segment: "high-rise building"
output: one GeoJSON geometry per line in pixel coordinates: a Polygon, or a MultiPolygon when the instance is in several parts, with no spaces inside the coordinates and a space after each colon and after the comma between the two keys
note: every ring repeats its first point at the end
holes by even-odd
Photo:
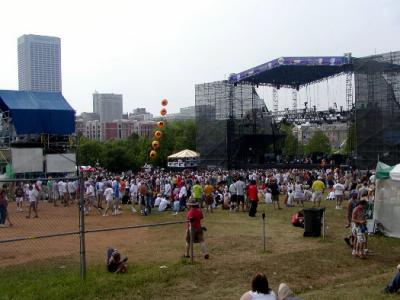
{"type": "Polygon", "coordinates": [[[62,92],[61,67],[61,40],[57,37],[34,35],[24,35],[18,38],[18,74],[19,90],[34,91],[62,92]]]}
{"type": "Polygon", "coordinates": [[[111,122],[115,120],[119,120],[122,119],[123,111],[123,102],[121,94],[103,94],[96,92],[93,95],[93,112],[98,114],[100,118],[101,123],[107,122],[111,122]]]}

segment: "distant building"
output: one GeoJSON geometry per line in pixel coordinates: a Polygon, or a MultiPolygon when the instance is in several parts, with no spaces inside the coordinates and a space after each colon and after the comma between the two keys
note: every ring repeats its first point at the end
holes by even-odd
{"type": "Polygon", "coordinates": [[[76,116],[75,121],[75,133],[78,135],[85,135],[86,127],[86,122],[85,124],[84,119],[79,116],[76,116]]]}
{"type": "Polygon", "coordinates": [[[195,106],[189,106],[191,107],[187,107],[181,108],[179,113],[168,113],[166,116],[157,118],[157,119],[176,120],[194,120],[196,116],[195,113],[195,106]]]}
{"type": "Polygon", "coordinates": [[[99,120],[100,120],[100,118],[98,114],[98,113],[83,112],[80,116],[80,118],[82,118],[84,122],[99,120]]]}
{"type": "Polygon", "coordinates": [[[104,140],[103,135],[102,125],[99,120],[96,120],[92,121],[88,121],[85,126],[86,128],[86,132],[85,130],[84,136],[90,139],[95,140],[101,141],[104,140]]]}
{"type": "Polygon", "coordinates": [[[295,126],[293,129],[293,133],[301,144],[306,145],[309,141],[316,131],[320,130],[328,137],[330,144],[333,149],[339,149],[344,143],[347,137],[348,133],[348,125],[345,123],[336,122],[331,124],[326,123],[320,124],[322,125],[306,123],[299,126],[295,126]]]}
{"type": "Polygon", "coordinates": [[[62,91],[61,69],[61,40],[57,37],[34,35],[24,35],[18,38],[18,76],[19,90],[30,91],[37,91],[60,92],[62,91]]]}
{"type": "Polygon", "coordinates": [[[107,122],[102,124],[103,130],[103,139],[105,140],[118,139],[125,139],[132,135],[133,133],[137,132],[137,123],[138,122],[129,120],[121,119],[123,120],[119,120],[112,122],[107,122]]]}
{"type": "Polygon", "coordinates": [[[137,108],[132,111],[134,112],[129,114],[129,119],[134,120],[141,122],[153,121],[153,115],[150,113],[148,111],[147,113],[145,108],[137,108]]]}
{"type": "Polygon", "coordinates": [[[122,119],[123,111],[123,102],[121,94],[102,94],[95,92],[93,95],[93,112],[99,114],[99,119],[101,123],[110,122],[122,119]]]}
{"type": "Polygon", "coordinates": [[[138,132],[137,132],[140,137],[151,138],[153,137],[154,131],[156,127],[156,122],[150,121],[148,122],[139,122],[138,125],[138,132]]]}

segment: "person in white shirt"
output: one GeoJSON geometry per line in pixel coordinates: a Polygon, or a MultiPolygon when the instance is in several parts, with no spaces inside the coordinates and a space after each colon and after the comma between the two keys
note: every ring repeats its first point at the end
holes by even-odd
{"type": "Polygon", "coordinates": [[[169,203],[169,201],[164,198],[166,197],[162,197],[160,201],[160,203],[158,207],[158,211],[160,212],[165,211],[169,203]]]}
{"type": "Polygon", "coordinates": [[[106,202],[107,205],[105,210],[103,216],[108,216],[107,214],[109,210],[113,211],[113,197],[114,193],[112,188],[111,185],[112,184],[106,184],[106,188],[104,192],[104,195],[106,202]]]}
{"type": "Polygon", "coordinates": [[[154,203],[154,207],[159,207],[160,204],[162,199],[161,194],[159,193],[156,198],[154,203]]]}
{"type": "Polygon", "coordinates": [[[71,202],[72,203],[73,203],[75,198],[76,198],[76,187],[74,181],[69,181],[67,184],[67,189],[69,194],[69,198],[71,202]]]}
{"type": "Polygon", "coordinates": [[[300,202],[303,208],[304,206],[304,194],[301,183],[299,181],[295,184],[294,189],[294,200],[298,206],[300,202]]]}
{"type": "Polygon", "coordinates": [[[97,209],[100,214],[102,214],[102,213],[101,209],[97,206],[95,196],[95,192],[94,187],[91,183],[87,181],[85,184],[86,189],[85,192],[85,213],[88,214],[91,210],[91,208],[92,206],[97,209]]]}
{"type": "Polygon", "coordinates": [[[132,207],[131,209],[133,213],[136,212],[135,205],[138,204],[138,186],[136,182],[136,180],[131,180],[130,188],[129,191],[132,207]]]}
{"type": "Polygon", "coordinates": [[[341,209],[342,207],[342,202],[344,198],[344,192],[345,188],[343,184],[341,182],[337,182],[333,187],[334,192],[336,201],[336,209],[341,209]]]}
{"type": "Polygon", "coordinates": [[[61,180],[60,180],[57,185],[58,187],[58,191],[61,201],[62,205],[63,203],[65,207],[66,205],[67,207],[68,203],[67,194],[66,183],[61,180]]]}
{"type": "Polygon", "coordinates": [[[37,202],[39,198],[39,191],[36,185],[34,186],[30,186],[29,189],[28,195],[30,205],[29,208],[29,212],[26,218],[30,218],[31,216],[31,210],[33,210],[35,214],[34,218],[38,218],[37,207],[37,202]]]}
{"type": "Polygon", "coordinates": [[[240,300],[276,300],[277,298],[275,293],[269,288],[269,284],[265,274],[261,273],[257,273],[253,276],[252,281],[252,289],[241,296],[240,300]]]}
{"type": "Polygon", "coordinates": [[[187,189],[185,184],[183,183],[181,188],[180,189],[178,197],[179,199],[179,209],[180,211],[185,209],[186,208],[187,194],[187,189]]]}
{"type": "Polygon", "coordinates": [[[246,186],[244,182],[243,183],[242,178],[240,178],[235,182],[237,204],[238,204],[237,211],[239,210],[240,204],[241,202],[242,206],[242,210],[244,213],[244,207],[245,197],[244,195],[246,186]]]}
{"type": "Polygon", "coordinates": [[[164,186],[164,195],[167,197],[171,197],[172,190],[171,185],[169,181],[167,181],[167,182],[164,186]]]}

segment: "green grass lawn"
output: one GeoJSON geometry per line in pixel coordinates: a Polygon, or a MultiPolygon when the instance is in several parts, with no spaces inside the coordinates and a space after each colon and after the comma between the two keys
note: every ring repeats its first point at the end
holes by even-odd
{"type": "MultiPolygon", "coordinates": [[[[180,258],[184,251],[184,225],[172,225],[167,227],[146,229],[141,232],[140,239],[133,229],[125,232],[123,241],[118,247],[122,253],[129,256],[129,269],[127,274],[108,274],[103,263],[104,255],[97,255],[90,243],[90,238],[88,234],[88,275],[85,283],[79,280],[79,268],[76,261],[69,263],[60,259],[0,269],[0,299],[239,299],[242,293],[249,290],[251,276],[258,271],[265,272],[272,288],[276,291],[280,282],[285,282],[300,296],[305,299],[397,299],[399,295],[389,296],[379,293],[394,273],[396,265],[400,262],[400,240],[379,236],[369,237],[369,247],[373,252],[365,261],[352,257],[349,249],[342,240],[347,233],[344,210],[335,210],[332,202],[324,203],[327,207],[327,234],[325,240],[321,238],[303,238],[301,229],[290,226],[290,216],[298,208],[293,208],[276,211],[270,206],[260,205],[259,213],[265,211],[267,216],[267,251],[263,254],[261,234],[261,218],[249,218],[246,214],[217,210],[212,214],[206,214],[204,224],[209,229],[206,233],[206,240],[211,256],[211,260],[205,260],[200,256],[198,245],[195,245],[195,263],[191,264],[180,258]]],[[[170,213],[152,215],[140,221],[147,223],[184,219],[183,215],[174,218],[170,213]]],[[[104,249],[109,242],[104,237],[104,249]]]]}

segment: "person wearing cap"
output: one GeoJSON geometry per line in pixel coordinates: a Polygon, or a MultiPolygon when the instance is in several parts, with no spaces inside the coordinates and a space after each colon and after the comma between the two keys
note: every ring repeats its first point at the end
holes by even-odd
{"type": "Polygon", "coordinates": [[[204,218],[202,211],[199,207],[199,203],[192,200],[193,201],[188,201],[187,206],[189,207],[189,211],[187,213],[187,218],[186,243],[186,252],[184,256],[186,258],[190,257],[189,253],[190,247],[190,228],[192,228],[193,238],[193,243],[200,243],[201,252],[205,259],[209,259],[209,255],[204,239],[203,228],[200,221],[204,218]]]}
{"type": "Polygon", "coordinates": [[[317,206],[320,207],[321,199],[322,199],[322,195],[325,189],[325,185],[322,180],[322,176],[318,176],[318,179],[314,181],[311,188],[312,188],[313,194],[312,199],[314,204],[313,207],[317,206]]]}

